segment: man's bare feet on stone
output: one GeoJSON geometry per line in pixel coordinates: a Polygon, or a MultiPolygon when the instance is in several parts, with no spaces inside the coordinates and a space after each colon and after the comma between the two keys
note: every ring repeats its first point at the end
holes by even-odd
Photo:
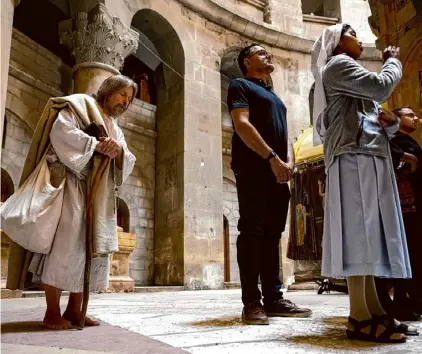
{"type": "Polygon", "coordinates": [[[57,330],[69,329],[72,327],[72,323],[69,321],[63,318],[59,315],[54,315],[46,314],[42,323],[43,326],[50,329],[57,330]]]}
{"type": "MultiPolygon", "coordinates": [[[[64,314],[63,315],[63,319],[70,321],[73,326],[79,326],[82,315],[82,313],[81,312],[77,313],[66,310],[64,314]]],[[[85,326],[99,326],[100,324],[99,322],[91,319],[87,316],[85,318],[85,326]]]]}

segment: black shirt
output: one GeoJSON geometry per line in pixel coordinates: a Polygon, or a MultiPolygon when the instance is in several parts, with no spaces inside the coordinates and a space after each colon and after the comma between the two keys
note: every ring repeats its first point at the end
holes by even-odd
{"type": "MultiPolygon", "coordinates": [[[[249,121],[253,125],[270,148],[275,151],[283,161],[287,161],[288,144],[286,115],[287,109],[282,101],[263,80],[256,78],[239,78],[232,81],[229,87],[227,101],[230,113],[233,109],[240,108],[249,108],[249,121]]],[[[252,150],[246,145],[235,131],[232,138],[232,168],[234,169],[246,166],[258,166],[267,162],[264,159],[252,150]]]]}
{"type": "Polygon", "coordinates": [[[392,159],[393,159],[394,168],[397,169],[404,152],[409,153],[415,156],[418,160],[418,165],[417,170],[413,172],[411,176],[412,186],[414,190],[416,203],[416,208],[419,215],[422,215],[422,149],[416,140],[409,135],[405,134],[401,132],[396,132],[393,138],[391,138],[390,143],[392,159]]]}

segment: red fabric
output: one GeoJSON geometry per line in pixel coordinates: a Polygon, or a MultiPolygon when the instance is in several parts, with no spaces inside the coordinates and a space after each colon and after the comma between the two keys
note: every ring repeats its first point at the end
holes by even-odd
{"type": "Polygon", "coordinates": [[[396,177],[402,211],[402,213],[409,213],[416,212],[416,207],[413,188],[412,186],[411,175],[397,175],[396,177]]]}

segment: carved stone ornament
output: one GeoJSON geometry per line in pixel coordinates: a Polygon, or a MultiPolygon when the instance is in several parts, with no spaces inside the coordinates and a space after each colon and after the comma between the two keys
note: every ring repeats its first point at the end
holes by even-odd
{"type": "Polygon", "coordinates": [[[63,21],[59,24],[60,41],[71,50],[76,59],[76,64],[88,62],[97,62],[107,64],[119,70],[122,66],[125,58],[129,55],[135,52],[138,46],[139,34],[135,31],[126,27],[119,18],[113,16],[109,13],[104,5],[100,3],[94,9],[89,12],[81,12],[77,13],[76,18],[63,21]]]}
{"type": "Polygon", "coordinates": [[[272,24],[272,9],[270,4],[268,3],[264,6],[263,13],[263,18],[265,23],[272,24]]]}

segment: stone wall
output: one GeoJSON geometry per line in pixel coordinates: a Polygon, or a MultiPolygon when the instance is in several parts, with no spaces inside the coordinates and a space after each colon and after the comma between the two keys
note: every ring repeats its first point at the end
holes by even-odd
{"type": "Polygon", "coordinates": [[[70,69],[62,64],[61,60],[39,45],[18,31],[14,29],[12,34],[11,51],[6,101],[6,137],[2,151],[1,165],[10,175],[16,187],[18,184],[31,139],[39,118],[49,98],[53,96],[62,96],[64,91],[61,90],[70,88],[64,84],[69,82],[70,69]]]}
{"type": "Polygon", "coordinates": [[[14,190],[17,189],[24,164],[32,138],[33,133],[23,121],[8,111],[6,111],[4,129],[5,127],[5,140],[3,143],[1,159],[1,166],[10,176],[14,185],[14,190]]]}
{"type": "Polygon", "coordinates": [[[374,46],[376,38],[372,32],[370,27],[368,21],[369,16],[371,16],[371,10],[368,1],[356,0],[341,0],[341,10],[342,22],[350,24],[356,30],[358,38],[363,42],[365,46],[374,46]]]}
{"type": "Polygon", "coordinates": [[[153,283],[154,269],[154,211],[155,179],[156,138],[155,123],[156,107],[145,102],[135,99],[134,103],[125,114],[125,115],[119,118],[119,125],[123,131],[130,150],[137,158],[135,166],[133,171],[124,184],[119,193],[119,197],[127,204],[130,216],[130,231],[136,235],[136,248],[132,253],[130,259],[130,275],[137,285],[147,285],[153,283]]]}

